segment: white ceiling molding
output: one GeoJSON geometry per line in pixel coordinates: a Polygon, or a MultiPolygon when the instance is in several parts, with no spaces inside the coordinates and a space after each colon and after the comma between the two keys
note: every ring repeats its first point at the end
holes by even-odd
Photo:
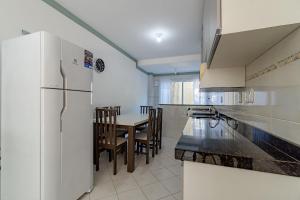
{"type": "Polygon", "coordinates": [[[156,74],[174,74],[183,73],[198,72],[199,70],[200,65],[201,61],[201,55],[199,54],[191,54],[193,55],[188,55],[172,57],[149,59],[139,60],[138,62],[138,66],[145,71],[149,73],[156,74]]]}
{"type": "Polygon", "coordinates": [[[173,57],[157,58],[153,59],[149,59],[139,60],[138,62],[138,66],[143,67],[141,66],[156,65],[170,64],[183,63],[195,61],[201,61],[201,54],[193,54],[191,55],[177,56],[173,57]]]}

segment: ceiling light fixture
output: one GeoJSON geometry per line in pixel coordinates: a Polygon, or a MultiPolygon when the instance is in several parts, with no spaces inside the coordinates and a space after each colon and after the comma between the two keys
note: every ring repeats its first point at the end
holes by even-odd
{"type": "Polygon", "coordinates": [[[159,44],[162,40],[162,33],[156,33],[156,40],[159,44]]]}

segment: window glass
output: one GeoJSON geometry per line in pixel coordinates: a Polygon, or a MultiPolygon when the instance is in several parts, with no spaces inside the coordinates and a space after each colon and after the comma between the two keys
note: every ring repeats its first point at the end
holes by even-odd
{"type": "Polygon", "coordinates": [[[194,91],[193,82],[183,82],[183,104],[193,104],[194,102],[194,91]]]}
{"type": "Polygon", "coordinates": [[[174,80],[165,78],[160,80],[160,82],[159,99],[161,104],[200,104],[200,99],[199,82],[199,78],[193,78],[181,80],[174,80]]]}
{"type": "Polygon", "coordinates": [[[182,104],[182,94],[183,96],[182,89],[182,82],[172,82],[172,85],[170,89],[171,91],[171,99],[172,99],[171,103],[174,104],[182,104]]]}

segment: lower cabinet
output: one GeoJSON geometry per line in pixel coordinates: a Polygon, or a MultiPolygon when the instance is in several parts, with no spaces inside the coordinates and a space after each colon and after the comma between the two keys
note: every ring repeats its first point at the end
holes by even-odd
{"type": "Polygon", "coordinates": [[[198,200],[200,199],[207,200],[278,200],[288,199],[289,200],[300,200],[300,179],[297,177],[293,177],[268,173],[247,170],[220,166],[200,163],[196,162],[184,161],[184,169],[183,200],[198,200]]]}

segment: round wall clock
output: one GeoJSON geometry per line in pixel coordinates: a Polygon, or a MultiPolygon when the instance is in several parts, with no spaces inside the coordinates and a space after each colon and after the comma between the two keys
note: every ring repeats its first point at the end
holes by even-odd
{"type": "Polygon", "coordinates": [[[95,70],[100,73],[101,72],[103,72],[105,68],[105,64],[103,60],[99,58],[96,60],[95,66],[95,70]]]}

